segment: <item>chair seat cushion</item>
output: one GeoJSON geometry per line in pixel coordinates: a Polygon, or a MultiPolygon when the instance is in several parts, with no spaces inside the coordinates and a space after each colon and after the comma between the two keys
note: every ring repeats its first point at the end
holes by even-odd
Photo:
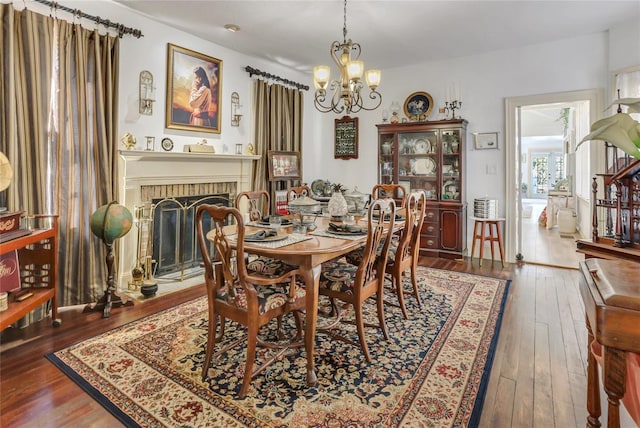
{"type": "MultiPolygon", "coordinates": [[[[281,283],[271,286],[255,286],[257,294],[259,314],[263,314],[272,309],[283,306],[287,303],[289,298],[288,287],[289,283],[281,283]]],[[[236,295],[235,300],[236,305],[247,310],[247,297],[244,289],[238,282],[235,286],[236,295]]],[[[220,288],[217,295],[218,300],[228,301],[229,295],[227,288],[220,288]]],[[[306,293],[304,287],[297,286],[295,298],[296,300],[304,298],[306,293]]]]}
{"type": "Polygon", "coordinates": [[[319,287],[321,294],[323,289],[337,292],[348,293],[353,293],[354,283],[358,266],[351,263],[338,261],[330,261],[328,262],[324,263],[323,262],[319,280],[319,287]]]}
{"type": "Polygon", "coordinates": [[[276,278],[284,275],[298,268],[297,266],[291,265],[279,260],[267,257],[262,257],[260,256],[250,261],[247,265],[247,270],[250,275],[257,275],[269,278],[276,278]]]}

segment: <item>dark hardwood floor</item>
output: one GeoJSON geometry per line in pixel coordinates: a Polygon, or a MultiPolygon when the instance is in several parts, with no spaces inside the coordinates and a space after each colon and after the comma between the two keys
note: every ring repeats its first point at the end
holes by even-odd
{"type": "MultiPolygon", "coordinates": [[[[503,278],[512,280],[491,375],[483,407],[481,427],[583,427],[586,420],[586,331],[582,303],[578,290],[578,271],[544,266],[507,264],[503,269],[499,262],[484,261],[482,267],[469,261],[423,258],[419,264],[437,268],[503,278]]],[[[136,304],[132,307],[113,309],[109,319],[102,319],[100,313],[82,313],[82,307],[61,310],[62,326],[54,329],[49,320],[21,329],[7,329],[0,336],[0,427],[58,427],[75,426],[110,427],[119,425],[118,421],[43,356],[47,353],[129,322],[204,294],[204,287],[197,286],[136,304]]]]}

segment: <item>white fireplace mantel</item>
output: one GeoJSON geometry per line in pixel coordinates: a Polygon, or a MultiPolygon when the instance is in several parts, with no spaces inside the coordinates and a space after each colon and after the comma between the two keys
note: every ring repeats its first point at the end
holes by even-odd
{"type": "MultiPolygon", "coordinates": [[[[219,154],[213,154],[182,152],[165,152],[130,150],[119,150],[119,176],[120,176],[118,201],[133,213],[136,207],[144,203],[141,197],[141,186],[184,184],[215,183],[236,183],[236,189],[237,193],[252,189],[252,180],[254,165],[254,161],[261,159],[261,155],[219,154]]],[[[130,277],[131,269],[135,266],[137,249],[137,232],[135,226],[121,241],[119,253],[120,257],[119,278],[120,289],[126,289],[130,277]]]]}

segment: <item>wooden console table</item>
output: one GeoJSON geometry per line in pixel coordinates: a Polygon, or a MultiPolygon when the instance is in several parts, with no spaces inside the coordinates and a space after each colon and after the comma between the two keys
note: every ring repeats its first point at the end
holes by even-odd
{"type": "MultiPolygon", "coordinates": [[[[580,263],[580,274],[579,288],[585,307],[589,347],[594,338],[603,348],[603,385],[608,397],[608,428],[616,428],[620,427],[619,403],[626,390],[626,352],[640,353],[640,286],[640,264],[622,260],[606,260],[591,258],[580,263]]],[[[595,358],[589,348],[587,374],[588,378],[587,393],[587,408],[588,412],[587,427],[600,427],[599,419],[601,412],[600,403],[598,369],[595,358]]]]}

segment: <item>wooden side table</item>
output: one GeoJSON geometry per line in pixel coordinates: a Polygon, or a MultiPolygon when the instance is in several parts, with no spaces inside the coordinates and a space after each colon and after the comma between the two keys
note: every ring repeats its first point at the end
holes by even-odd
{"type": "MultiPolygon", "coordinates": [[[[593,258],[580,262],[580,274],[579,288],[585,307],[588,336],[588,347],[594,339],[603,347],[603,385],[608,397],[608,428],[616,428],[620,427],[619,403],[626,391],[626,352],[640,353],[640,286],[640,264],[627,261],[597,259],[593,258]]],[[[600,427],[599,418],[601,414],[599,388],[598,367],[594,356],[589,349],[587,372],[588,381],[587,390],[587,408],[589,415],[587,419],[587,427],[600,427]]]]}
{"type": "Polygon", "coordinates": [[[482,266],[483,255],[484,251],[484,245],[485,241],[489,241],[491,250],[491,259],[494,260],[494,243],[497,243],[500,255],[500,259],[503,267],[504,267],[504,254],[501,227],[501,223],[506,222],[505,218],[492,218],[494,219],[485,218],[471,217],[474,221],[474,227],[471,257],[472,260],[475,252],[476,241],[480,240],[479,253],[479,265],[482,266]]]}

